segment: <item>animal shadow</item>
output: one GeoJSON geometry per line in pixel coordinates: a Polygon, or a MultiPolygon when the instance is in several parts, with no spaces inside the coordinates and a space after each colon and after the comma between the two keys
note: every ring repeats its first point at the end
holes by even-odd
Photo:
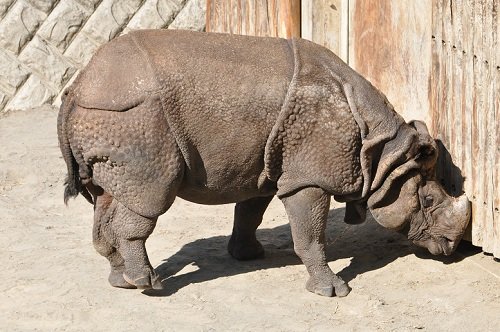
{"type": "Polygon", "coordinates": [[[448,195],[455,197],[457,197],[463,194],[463,185],[465,180],[459,167],[454,164],[451,154],[441,140],[437,139],[436,142],[438,146],[439,153],[439,157],[437,163],[436,177],[444,188],[448,195]]]}
{"type": "MultiPolygon", "coordinates": [[[[266,251],[265,258],[248,261],[239,261],[233,258],[227,253],[226,248],[230,236],[218,236],[196,240],[183,246],[177,253],[165,259],[156,269],[165,288],[161,290],[145,290],[144,294],[151,296],[169,296],[188,285],[246,273],[256,271],[303,264],[294,252],[289,224],[277,226],[277,227],[257,230],[257,237],[263,245],[266,251]],[[189,271],[182,273],[184,269],[189,271]]],[[[348,282],[369,271],[376,270],[389,264],[398,258],[413,254],[425,259],[436,258],[446,264],[457,262],[463,259],[465,255],[454,255],[446,257],[432,256],[425,251],[414,246],[401,234],[385,229],[374,221],[370,216],[365,223],[358,225],[349,225],[342,222],[346,208],[337,208],[329,212],[326,234],[326,254],[329,262],[344,258],[350,259],[350,264],[340,271],[333,271],[348,282]]],[[[307,273],[304,266],[304,284],[307,279],[307,273]]],[[[477,251],[469,251],[466,255],[472,255],[477,251]]]]}

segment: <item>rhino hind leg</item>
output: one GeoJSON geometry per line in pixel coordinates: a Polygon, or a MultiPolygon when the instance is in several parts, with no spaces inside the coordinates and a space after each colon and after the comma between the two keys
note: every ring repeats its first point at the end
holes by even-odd
{"type": "Polygon", "coordinates": [[[145,243],[150,234],[152,233],[156,224],[157,217],[152,218],[144,217],[134,212],[121,203],[117,202],[116,210],[112,218],[111,227],[115,237],[116,248],[118,252],[124,260],[124,269],[122,276],[126,282],[140,289],[162,289],[162,285],[159,277],[151,266],[146,250],[145,243]]]}
{"type": "Polygon", "coordinates": [[[314,293],[324,296],[335,296],[342,297],[347,295],[350,291],[349,286],[339,277],[332,272],[327,263],[324,247],[325,247],[325,232],[327,216],[330,204],[330,197],[320,188],[309,187],[300,190],[288,196],[281,198],[284,204],[290,222],[295,251],[306,267],[309,274],[309,279],[306,284],[306,289],[314,293]]]}
{"type": "Polygon", "coordinates": [[[94,246],[97,252],[108,259],[111,267],[111,271],[108,280],[112,286],[122,288],[137,288],[125,280],[123,276],[125,269],[124,259],[113,244],[114,240],[112,239],[115,237],[111,228],[111,218],[115,212],[116,208],[116,200],[113,200],[113,197],[107,193],[97,196],[95,203],[93,234],[93,240],[94,246]]]}
{"type": "Polygon", "coordinates": [[[97,197],[95,206],[93,239],[96,250],[110,261],[111,271],[108,280],[112,286],[121,288],[162,289],[161,281],[150,264],[144,243],[155,228],[157,218],[147,218],[139,215],[120,203],[109,194],[105,192],[97,197]]]}
{"type": "Polygon", "coordinates": [[[228,244],[228,251],[231,255],[233,257],[239,260],[248,260],[263,257],[264,255],[264,250],[261,244],[256,238],[256,230],[261,223],[265,211],[274,196],[268,196],[266,197],[256,197],[242,202],[238,202],[235,207],[234,220],[234,224],[232,234],[228,244]]]}

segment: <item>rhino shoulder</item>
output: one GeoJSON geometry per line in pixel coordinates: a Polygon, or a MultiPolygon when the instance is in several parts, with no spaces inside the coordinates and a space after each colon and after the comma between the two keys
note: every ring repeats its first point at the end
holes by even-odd
{"type": "Polygon", "coordinates": [[[266,173],[269,179],[278,182],[278,196],[285,195],[299,188],[309,186],[318,186],[333,194],[353,194],[361,191],[363,180],[359,158],[359,150],[361,146],[361,136],[360,129],[352,113],[341,82],[338,78],[325,68],[323,60],[317,58],[334,54],[324,51],[321,47],[302,40],[293,40],[294,72],[284,103],[266,145],[265,161],[266,173]]]}

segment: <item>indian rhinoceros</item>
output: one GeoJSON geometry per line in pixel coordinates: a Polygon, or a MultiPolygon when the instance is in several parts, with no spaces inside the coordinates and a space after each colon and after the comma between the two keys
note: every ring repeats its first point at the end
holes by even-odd
{"type": "Polygon", "coordinates": [[[109,281],[113,286],[127,288],[161,288],[162,284],[150,263],[145,248],[145,241],[152,232],[158,217],[169,209],[176,196],[201,204],[236,203],[233,230],[228,246],[229,253],[237,259],[244,260],[263,256],[263,249],[255,234],[267,206],[275,194],[283,202],[290,222],[295,251],[310,272],[306,290],[325,296],[346,296],[351,288],[328,267],[325,255],[325,226],[331,197],[346,203],[346,223],[364,222],[367,208],[382,226],[407,233],[410,240],[436,254],[453,252],[465,231],[470,215],[470,204],[466,197],[455,198],[448,196],[433,176],[437,157],[437,147],[423,122],[406,123],[395,111],[384,95],[327,49],[305,40],[256,37],[182,31],[142,30],[123,35],[100,48],[74,82],[65,92],[58,119],[58,135],[61,150],[68,169],[64,200],[81,194],[94,205],[93,239],[96,250],[112,264],[109,281]]]}

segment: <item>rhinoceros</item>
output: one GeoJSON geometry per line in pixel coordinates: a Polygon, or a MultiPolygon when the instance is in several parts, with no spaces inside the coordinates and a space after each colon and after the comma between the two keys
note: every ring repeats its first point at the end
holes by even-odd
{"type": "Polygon", "coordinates": [[[64,94],[58,118],[58,138],[68,173],[64,195],[65,201],[80,194],[94,205],[93,243],[97,252],[109,260],[112,269],[108,279],[112,286],[145,289],[162,287],[161,281],[150,264],[144,243],[152,232],[158,217],[168,210],[176,196],[200,204],[236,203],[233,230],[228,245],[229,254],[240,260],[262,257],[264,251],[256,236],[256,229],[261,224],[264,211],[275,195],[283,202],[290,222],[295,251],[310,273],[305,289],[323,296],[347,296],[350,287],[328,267],[325,255],[325,226],[331,198],[346,203],[345,223],[359,223],[365,221],[367,208],[381,226],[405,233],[415,244],[426,247],[433,254],[452,254],[461,238],[470,218],[470,203],[465,195],[458,198],[448,196],[433,175],[439,151],[424,123],[417,121],[406,123],[383,94],[326,48],[302,39],[284,39],[166,30],[142,30],[123,35],[102,46],[64,94]]]}

